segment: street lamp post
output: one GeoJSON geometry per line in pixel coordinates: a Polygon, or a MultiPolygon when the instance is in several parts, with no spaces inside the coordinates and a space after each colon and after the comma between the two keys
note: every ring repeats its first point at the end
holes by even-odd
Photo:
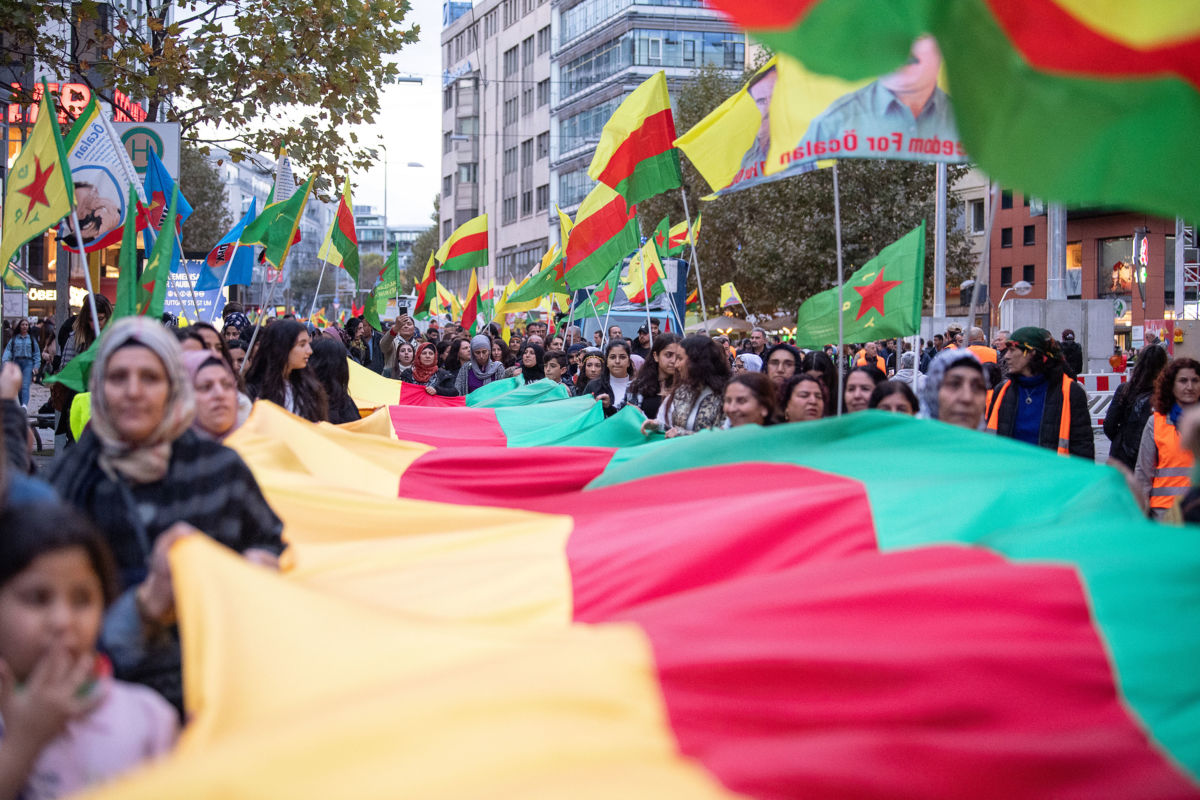
{"type": "Polygon", "coordinates": [[[1014,293],[1018,296],[1023,296],[1027,295],[1032,291],[1032,287],[1031,283],[1022,280],[1015,283],[1003,293],[997,307],[997,312],[1002,313],[1003,304],[1010,293],[1014,293]]]}

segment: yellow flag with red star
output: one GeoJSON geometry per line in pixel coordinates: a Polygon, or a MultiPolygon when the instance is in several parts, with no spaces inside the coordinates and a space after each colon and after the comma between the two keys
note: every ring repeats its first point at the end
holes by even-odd
{"type": "Polygon", "coordinates": [[[73,190],[57,120],[57,114],[48,92],[44,90],[39,108],[38,117],[31,134],[9,172],[3,206],[3,236],[0,240],[0,263],[7,274],[8,265],[21,246],[56,224],[70,212],[73,202],[73,190]]]}

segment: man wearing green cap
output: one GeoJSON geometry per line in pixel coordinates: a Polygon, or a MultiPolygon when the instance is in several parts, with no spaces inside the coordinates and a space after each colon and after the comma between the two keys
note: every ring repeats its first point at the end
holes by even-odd
{"type": "Polygon", "coordinates": [[[1086,393],[1082,386],[1066,375],[1064,361],[1058,344],[1047,330],[1035,327],[1023,327],[1010,334],[1005,344],[1004,360],[1009,378],[995,392],[988,415],[988,429],[998,434],[1055,450],[1061,454],[1071,454],[1095,460],[1094,442],[1086,393]]]}

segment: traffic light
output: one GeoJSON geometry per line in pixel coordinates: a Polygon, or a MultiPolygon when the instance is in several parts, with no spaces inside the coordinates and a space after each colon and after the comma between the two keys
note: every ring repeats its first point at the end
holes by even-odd
{"type": "Polygon", "coordinates": [[[1132,258],[1133,276],[1143,303],[1145,302],[1145,289],[1149,260],[1149,230],[1145,227],[1138,227],[1134,233],[1132,258]]]}

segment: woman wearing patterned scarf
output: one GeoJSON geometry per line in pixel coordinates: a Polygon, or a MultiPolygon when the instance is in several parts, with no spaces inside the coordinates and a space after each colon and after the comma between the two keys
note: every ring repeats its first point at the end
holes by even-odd
{"type": "Polygon", "coordinates": [[[53,483],[62,498],[92,519],[111,545],[119,570],[122,595],[107,614],[101,641],[113,660],[117,677],[146,683],[179,707],[182,701],[179,654],[167,549],[178,536],[201,532],[261,563],[273,562],[282,550],[281,523],[266,502],[250,470],[235,452],[193,432],[194,398],[176,339],[158,323],[138,316],[116,321],[102,338],[90,378],[91,420],[76,446],[66,454],[53,483]]]}

